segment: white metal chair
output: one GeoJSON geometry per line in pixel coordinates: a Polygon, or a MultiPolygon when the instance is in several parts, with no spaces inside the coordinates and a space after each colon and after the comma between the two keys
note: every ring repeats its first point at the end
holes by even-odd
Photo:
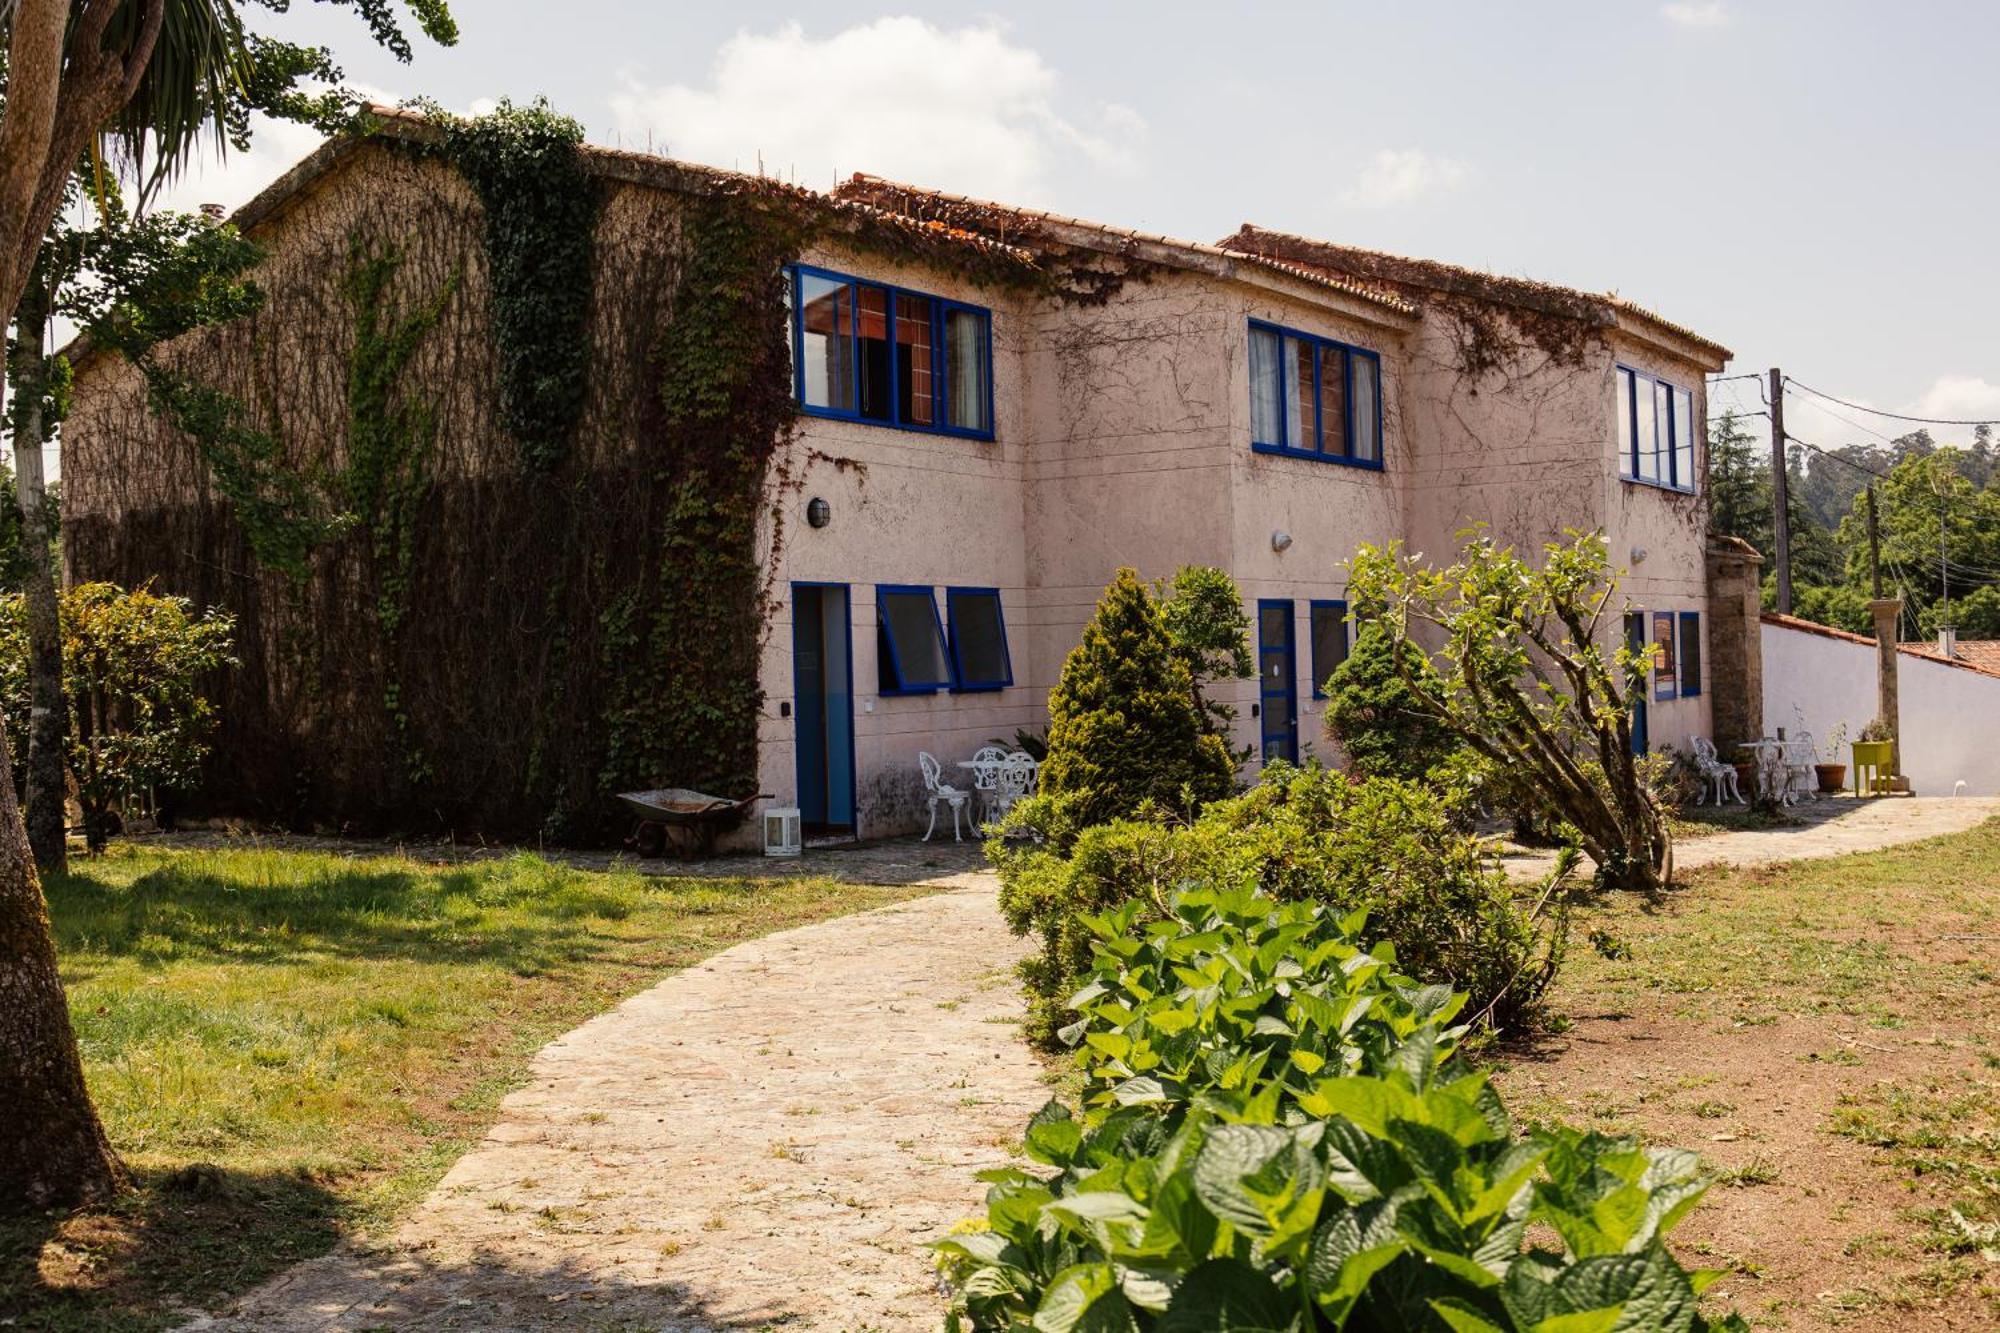
{"type": "Polygon", "coordinates": [[[994,822],[1005,817],[1017,802],[1032,793],[1038,768],[1031,757],[1024,752],[1016,751],[1006,756],[995,772],[995,789],[988,798],[989,816],[994,822]]]}
{"type": "Polygon", "coordinates": [[[1715,806],[1721,807],[1726,796],[1735,803],[1742,803],[1737,770],[1731,765],[1721,762],[1716,746],[1708,738],[1694,737],[1692,743],[1696,771],[1702,782],[1702,797],[1696,804],[1706,804],[1712,795],[1715,806]]]}
{"type": "Polygon", "coordinates": [[[1794,802],[1800,799],[1818,800],[1817,766],[1818,754],[1816,743],[1810,733],[1802,729],[1785,743],[1784,760],[1789,789],[1794,802]]]}
{"type": "Polygon", "coordinates": [[[967,763],[972,775],[972,788],[976,806],[983,807],[985,817],[989,820],[994,817],[993,798],[999,769],[1007,760],[1007,751],[999,745],[989,744],[978,749],[967,763]]]}
{"type": "Polygon", "coordinates": [[[919,752],[919,762],[929,806],[930,821],[923,839],[928,842],[933,835],[940,802],[948,804],[952,814],[955,841],[962,841],[960,822],[970,794],[943,781],[942,767],[937,759],[928,752],[919,752]]]}

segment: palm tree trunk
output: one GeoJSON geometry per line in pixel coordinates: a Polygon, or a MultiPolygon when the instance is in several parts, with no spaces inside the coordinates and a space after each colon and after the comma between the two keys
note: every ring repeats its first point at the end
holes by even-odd
{"type": "Polygon", "coordinates": [[[24,597],[29,654],[30,713],[25,764],[26,834],[36,864],[43,876],[66,872],[65,757],[68,711],[63,686],[59,610],[53,541],[43,468],[48,290],[39,265],[17,309],[14,378],[16,408],[13,447],[25,562],[24,597]]]}

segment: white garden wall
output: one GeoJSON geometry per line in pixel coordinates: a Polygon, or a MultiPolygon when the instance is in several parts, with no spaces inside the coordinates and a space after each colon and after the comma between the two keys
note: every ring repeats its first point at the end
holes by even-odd
{"type": "MultiPolygon", "coordinates": [[[[1961,780],[1968,795],[2000,795],[2000,677],[1907,650],[1899,652],[1898,683],[1903,767],[1917,794],[1950,795],[1961,780]]],[[[1825,754],[1837,725],[1845,723],[1850,742],[1875,714],[1877,702],[1877,648],[1872,640],[1831,630],[1800,628],[1764,618],[1761,627],[1765,729],[1794,731],[1800,715],[1825,754]]],[[[1837,761],[1850,762],[1844,751],[1837,761]]]]}

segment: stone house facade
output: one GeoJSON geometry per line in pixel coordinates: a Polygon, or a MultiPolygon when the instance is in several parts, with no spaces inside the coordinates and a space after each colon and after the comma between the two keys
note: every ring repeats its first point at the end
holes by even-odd
{"type": "MultiPolygon", "coordinates": [[[[1394,540],[1439,556],[1474,522],[1526,549],[1573,529],[1601,527],[1627,577],[1628,633],[1661,646],[1645,728],[1653,745],[1677,745],[1710,729],[1707,577],[1704,569],[1705,377],[1727,363],[1722,346],[1618,299],[1246,228],[1215,245],[1183,241],[860,177],[811,202],[840,224],[819,230],[786,270],[796,428],[769,473],[757,536],[761,572],[755,730],[756,786],[825,835],[872,837],[923,826],[920,750],[951,764],[985,743],[1045,727],[1047,695],[1104,585],[1120,565],[1157,579],[1190,562],[1222,566],[1238,581],[1251,617],[1260,676],[1233,689],[1240,736],[1263,759],[1332,758],[1317,690],[1349,642],[1342,564],[1361,543],[1394,540]],[[1037,272],[1063,267],[1068,286],[992,280],[996,258],[1037,272]],[[900,250],[867,239],[885,229],[911,236],[900,250]]],[[[191,366],[246,348],[289,449],[324,466],[341,457],[344,366],[305,316],[330,308],[329,256],[359,229],[390,227],[426,274],[461,273],[442,324],[476,331],[485,315],[477,200],[446,170],[365,142],[324,148],[237,216],[265,247],[270,305],[245,330],[192,336],[177,353],[191,366]]],[[[124,576],[161,567],[163,589],[207,600],[256,599],[274,625],[288,597],[253,570],[224,580],[176,558],[165,511],[213,512],[201,469],[146,412],[130,368],[86,356],[62,442],[71,577],[124,576]]],[[[496,371],[472,340],[418,348],[411,373],[436,389],[438,475],[476,488],[503,471],[495,425],[481,407],[496,371]]],[[[344,736],[323,711],[369,707],[361,696],[330,700],[308,664],[286,661],[274,627],[247,654],[239,705],[255,714],[255,742],[295,756],[344,736]]],[[[607,250],[728,175],[630,154],[585,148],[585,165],[605,183],[597,244],[607,250]]],[[[631,366],[609,356],[594,374],[579,449],[644,453],[647,429],[626,406],[642,391],[631,366]]],[[[590,338],[609,347],[658,276],[636,250],[600,265],[590,338]]],[[[371,761],[355,742],[344,774],[319,776],[314,818],[326,823],[368,789],[371,761]]],[[[505,636],[506,607],[475,608],[476,583],[438,590],[425,615],[479,614],[505,636]]],[[[528,741],[499,737],[479,765],[523,763],[528,741]]],[[[469,713],[459,724],[505,730],[505,719],[469,713]]],[[[482,823],[441,803],[445,823],[482,823]]],[[[337,560],[313,584],[338,588],[337,560]]],[[[452,522],[447,502],[422,521],[452,522]]]]}

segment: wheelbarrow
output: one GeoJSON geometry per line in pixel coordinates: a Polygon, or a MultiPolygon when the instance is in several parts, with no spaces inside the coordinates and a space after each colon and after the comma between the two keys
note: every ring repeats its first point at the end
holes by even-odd
{"type": "Polygon", "coordinates": [[[670,850],[683,859],[711,855],[718,835],[741,824],[757,801],[775,799],[768,794],[757,794],[733,801],[688,789],[670,788],[617,794],[616,798],[635,818],[635,825],[624,845],[643,856],[659,856],[670,850]]]}

